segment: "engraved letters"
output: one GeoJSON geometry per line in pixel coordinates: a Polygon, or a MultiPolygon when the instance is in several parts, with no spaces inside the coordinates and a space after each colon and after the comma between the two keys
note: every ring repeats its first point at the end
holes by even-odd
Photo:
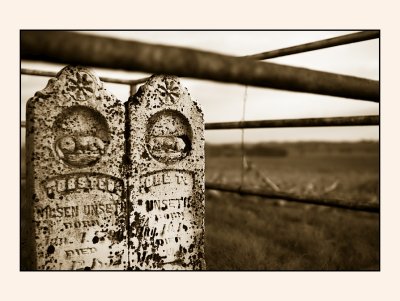
{"type": "Polygon", "coordinates": [[[44,188],[48,197],[50,198],[54,198],[56,193],[69,193],[83,190],[84,191],[94,190],[98,190],[112,193],[121,196],[123,189],[123,181],[119,179],[102,174],[96,174],[79,173],[75,174],[70,174],[63,176],[58,176],[44,182],[44,188]]]}

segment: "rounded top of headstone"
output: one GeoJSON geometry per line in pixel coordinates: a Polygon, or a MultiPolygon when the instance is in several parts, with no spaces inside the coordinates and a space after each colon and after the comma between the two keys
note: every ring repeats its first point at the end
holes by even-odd
{"type": "Polygon", "coordinates": [[[177,76],[169,75],[157,74],[151,76],[143,85],[139,87],[138,91],[135,96],[129,98],[127,104],[136,106],[139,105],[145,105],[147,109],[153,109],[158,110],[164,108],[188,108],[192,106],[203,118],[203,112],[198,102],[192,98],[185,87],[181,84],[180,80],[177,76]]]}
{"type": "Polygon", "coordinates": [[[29,100],[28,104],[40,98],[48,98],[50,95],[59,94],[69,100],[76,101],[79,103],[96,99],[96,92],[101,89],[103,89],[103,85],[99,78],[89,69],[85,67],[68,65],[62,69],[57,73],[56,77],[50,78],[46,86],[43,90],[36,92],[34,97],[29,100]]]}
{"type": "Polygon", "coordinates": [[[98,86],[102,86],[100,80],[88,69],[84,67],[78,66],[67,66],[60,71],[56,76],[61,79],[66,78],[64,90],[67,95],[73,99],[77,101],[83,101],[88,100],[94,98],[96,90],[98,86]]]}

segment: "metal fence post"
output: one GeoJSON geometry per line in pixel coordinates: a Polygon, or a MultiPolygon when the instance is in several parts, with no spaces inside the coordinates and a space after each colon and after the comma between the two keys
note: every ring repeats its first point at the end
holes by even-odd
{"type": "Polygon", "coordinates": [[[132,83],[129,85],[130,89],[130,96],[132,96],[136,94],[137,90],[137,85],[132,83]]]}

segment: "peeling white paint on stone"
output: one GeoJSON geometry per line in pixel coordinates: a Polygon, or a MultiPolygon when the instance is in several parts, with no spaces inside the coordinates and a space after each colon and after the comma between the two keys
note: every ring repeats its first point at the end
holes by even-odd
{"type": "Polygon", "coordinates": [[[106,91],[98,78],[86,68],[69,66],[61,70],[55,78],[50,79],[46,88],[38,92],[27,103],[27,194],[26,203],[22,205],[22,214],[21,247],[22,259],[26,269],[51,270],[110,270],[115,269],[120,270],[128,268],[127,232],[126,227],[126,194],[123,162],[124,148],[125,108],[116,98],[106,91]]]}
{"type": "Polygon", "coordinates": [[[130,242],[129,260],[131,269],[157,269],[162,270],[191,269],[205,269],[204,248],[204,127],[203,114],[198,104],[192,100],[186,89],[180,85],[178,78],[171,76],[153,76],[148,81],[127,104],[128,140],[129,161],[131,165],[128,176],[128,183],[130,242]]]}

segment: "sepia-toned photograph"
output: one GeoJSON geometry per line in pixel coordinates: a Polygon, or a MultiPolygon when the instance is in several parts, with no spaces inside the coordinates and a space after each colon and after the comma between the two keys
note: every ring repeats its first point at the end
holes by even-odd
{"type": "Polygon", "coordinates": [[[380,30],[350,30],[75,30],[20,30],[20,271],[370,271],[381,271],[380,186],[380,30]]]}

